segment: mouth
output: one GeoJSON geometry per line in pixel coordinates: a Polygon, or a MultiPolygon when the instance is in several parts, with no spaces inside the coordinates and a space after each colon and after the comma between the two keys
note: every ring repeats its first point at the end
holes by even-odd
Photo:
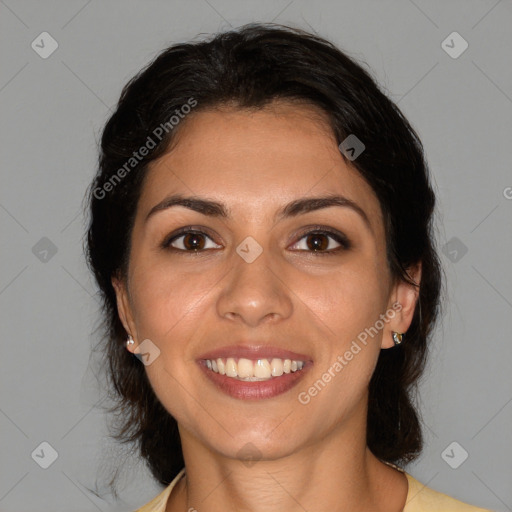
{"type": "Polygon", "coordinates": [[[245,358],[241,358],[227,357],[229,358],[206,359],[204,362],[208,369],[218,374],[227,376],[227,377],[247,382],[262,381],[267,381],[273,378],[282,376],[284,374],[294,373],[303,369],[305,361],[301,360],[296,360],[276,358],[268,359],[259,359],[253,360],[245,358]]]}
{"type": "Polygon", "coordinates": [[[242,347],[238,346],[219,350],[214,353],[204,355],[197,362],[210,383],[214,384],[217,389],[234,398],[248,400],[254,400],[270,398],[287,392],[301,380],[313,364],[312,360],[307,356],[283,350],[266,347],[265,356],[259,355],[264,351],[259,347],[242,347]]]}

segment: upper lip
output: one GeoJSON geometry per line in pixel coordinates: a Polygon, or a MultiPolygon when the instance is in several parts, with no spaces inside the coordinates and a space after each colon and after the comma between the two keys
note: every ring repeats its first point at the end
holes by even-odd
{"type": "Polygon", "coordinates": [[[214,359],[232,357],[238,358],[257,359],[279,358],[283,359],[298,360],[306,362],[312,360],[310,356],[281,348],[276,346],[240,344],[236,345],[226,346],[212,350],[201,355],[198,359],[214,359]]]}

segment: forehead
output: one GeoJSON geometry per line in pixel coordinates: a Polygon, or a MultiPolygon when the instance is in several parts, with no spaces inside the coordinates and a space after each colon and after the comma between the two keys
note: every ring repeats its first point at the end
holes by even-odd
{"type": "Polygon", "coordinates": [[[343,159],[325,113],[312,106],[281,103],[274,103],[263,109],[255,110],[231,108],[197,111],[183,120],[170,151],[150,164],[139,204],[142,214],[168,195],[176,193],[206,197],[226,203],[230,209],[247,218],[254,214],[253,208],[270,212],[278,209],[282,204],[301,197],[338,193],[355,201],[366,211],[372,223],[379,222],[380,210],[377,199],[372,189],[356,170],[343,159]]]}

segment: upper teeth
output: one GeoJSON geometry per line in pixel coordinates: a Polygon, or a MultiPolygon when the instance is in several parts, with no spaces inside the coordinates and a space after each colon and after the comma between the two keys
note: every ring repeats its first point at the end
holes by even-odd
{"type": "Polygon", "coordinates": [[[270,359],[258,359],[253,361],[245,358],[239,358],[238,361],[231,356],[226,359],[220,358],[210,360],[206,360],[207,367],[217,373],[241,380],[265,380],[283,375],[283,373],[288,373],[303,369],[304,361],[276,358],[270,359]]]}

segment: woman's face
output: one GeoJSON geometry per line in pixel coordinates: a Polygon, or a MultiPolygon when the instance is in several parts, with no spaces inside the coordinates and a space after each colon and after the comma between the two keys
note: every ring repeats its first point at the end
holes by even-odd
{"type": "Polygon", "coordinates": [[[338,428],[364,429],[366,422],[367,388],[381,349],[392,346],[391,330],[406,332],[412,316],[416,293],[411,287],[393,282],[387,265],[384,226],[378,201],[370,186],[344,161],[329,127],[313,107],[275,103],[269,108],[254,112],[232,109],[196,112],[182,122],[176,147],[150,165],[138,205],[133,229],[127,281],[114,280],[122,322],[146,355],[146,373],[160,401],[178,422],[183,443],[186,438],[232,458],[239,456],[249,447],[263,458],[278,458],[321,439],[338,428]],[[194,208],[167,202],[173,195],[216,203],[217,207],[194,208]],[[230,375],[232,371],[249,372],[256,366],[266,380],[247,383],[230,375]],[[212,371],[205,360],[221,358],[228,376],[212,371]],[[333,205],[301,201],[335,196],[346,198],[333,205]],[[293,371],[293,358],[305,361],[302,370],[293,371]],[[186,227],[192,234],[177,232],[186,227]]]}

